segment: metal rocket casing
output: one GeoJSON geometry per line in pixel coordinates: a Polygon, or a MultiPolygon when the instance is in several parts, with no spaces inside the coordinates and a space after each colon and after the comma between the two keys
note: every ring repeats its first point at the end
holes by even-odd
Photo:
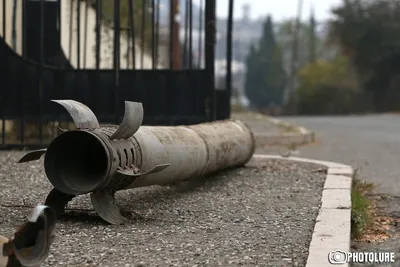
{"type": "Polygon", "coordinates": [[[133,102],[125,102],[125,114],[120,126],[108,125],[100,126],[93,112],[83,104],[72,100],[57,100],[56,102],[64,106],[71,115],[78,130],[66,131],[54,139],[50,144],[47,150],[34,151],[27,154],[20,162],[34,160],[45,154],[44,166],[47,177],[54,187],[48,198],[47,205],[62,198],[67,202],[74,196],[82,194],[91,193],[92,203],[95,209],[102,218],[111,223],[121,223],[125,220],[115,206],[113,196],[116,191],[131,188],[144,186],[169,184],[195,177],[209,174],[216,171],[243,165],[249,161],[255,151],[255,141],[251,130],[240,121],[234,121],[230,120],[186,126],[141,126],[143,115],[142,104],[133,102]]]}

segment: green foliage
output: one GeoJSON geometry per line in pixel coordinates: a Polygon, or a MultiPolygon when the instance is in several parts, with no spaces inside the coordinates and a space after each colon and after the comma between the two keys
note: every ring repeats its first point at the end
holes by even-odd
{"type": "MultiPolygon", "coordinates": [[[[325,46],[325,40],[317,35],[317,30],[316,23],[313,17],[310,17],[310,23],[300,23],[300,29],[298,35],[298,62],[297,66],[301,68],[312,60],[319,58],[330,58],[333,52],[330,48],[325,46]]],[[[276,33],[277,41],[282,50],[283,54],[286,55],[286,59],[285,64],[289,67],[293,46],[293,33],[295,26],[295,19],[290,19],[282,22],[277,25],[277,29],[276,33]]]]}
{"type": "Polygon", "coordinates": [[[298,102],[297,104],[298,112],[304,114],[347,114],[353,112],[363,111],[368,108],[367,104],[368,102],[366,97],[360,89],[357,79],[346,57],[340,56],[331,61],[325,60],[318,60],[313,63],[308,64],[300,70],[299,74],[300,86],[297,90],[297,96],[298,102]]]}
{"type": "Polygon", "coordinates": [[[253,44],[250,48],[246,63],[247,69],[245,85],[245,89],[248,97],[252,104],[258,109],[265,108],[272,104],[281,105],[283,100],[283,92],[285,84],[286,74],[283,68],[282,61],[282,57],[280,49],[276,43],[273,28],[272,19],[268,17],[263,26],[263,33],[256,48],[253,44]]]}
{"type": "Polygon", "coordinates": [[[360,238],[365,231],[370,227],[373,220],[373,215],[371,212],[372,205],[370,200],[366,196],[366,194],[371,192],[375,186],[370,183],[360,181],[355,174],[353,178],[352,190],[351,195],[352,206],[351,215],[351,233],[353,238],[356,239],[360,238]]]}
{"type": "Polygon", "coordinates": [[[400,0],[346,0],[341,6],[334,10],[335,18],[331,24],[331,39],[340,45],[343,53],[350,58],[356,69],[364,89],[372,94],[374,105],[377,111],[399,110],[400,104],[400,26],[398,22],[400,15],[400,0]]]}

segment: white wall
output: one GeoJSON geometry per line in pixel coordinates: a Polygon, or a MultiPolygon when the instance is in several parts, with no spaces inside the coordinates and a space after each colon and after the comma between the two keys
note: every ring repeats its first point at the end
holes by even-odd
{"type": "Polygon", "coordinates": [[[13,47],[12,35],[13,25],[13,10],[14,0],[7,0],[0,0],[0,36],[4,38],[7,44],[11,47],[20,55],[22,55],[22,0],[16,0],[17,7],[16,18],[16,43],[13,47]],[[3,27],[3,5],[4,1],[5,1],[6,5],[6,27],[5,31],[6,33],[4,36],[3,27]]]}
{"type": "MultiPolygon", "coordinates": [[[[88,7],[87,17],[85,17],[86,2],[80,2],[80,68],[96,68],[96,34],[95,30],[96,22],[96,10],[89,6],[88,7]],[[87,28],[86,38],[86,47],[84,47],[85,24],[87,28]]],[[[77,68],[77,33],[78,1],[64,0],[61,7],[61,39],[62,47],[66,56],[70,61],[73,67],[77,68]],[[72,35],[70,29],[71,24],[70,15],[70,8],[73,4],[72,35]],[[70,39],[72,39],[72,48],[70,51],[70,39]]],[[[113,69],[113,29],[103,23],[101,29],[101,35],[100,69],[113,69]]],[[[120,58],[121,68],[132,68],[132,58],[130,58],[129,63],[126,58],[126,54],[128,46],[128,41],[127,37],[121,34],[120,39],[120,46],[121,56],[120,58]]],[[[141,56],[140,46],[136,45],[135,52],[136,69],[148,69],[152,68],[152,57],[145,53],[143,66],[141,66],[141,56]]],[[[161,64],[158,64],[158,68],[162,68],[161,64]]]]}
{"type": "MultiPolygon", "coordinates": [[[[96,34],[95,30],[96,20],[96,10],[88,6],[88,16],[85,17],[86,2],[80,1],[80,54],[80,67],[90,69],[96,67],[96,55],[95,51],[96,43],[96,34]],[[85,25],[87,26],[86,39],[86,48],[84,45],[85,29],[85,25]]],[[[63,51],[73,67],[77,69],[77,27],[77,9],[78,1],[64,0],[61,3],[61,42],[63,51]],[[70,29],[71,24],[70,17],[70,11],[71,3],[73,6],[72,35],[70,29]],[[70,39],[72,39],[72,48],[70,51],[70,39]]],[[[7,44],[14,49],[16,53],[22,56],[22,0],[17,0],[16,25],[16,44],[14,47],[12,41],[13,19],[13,8],[14,0],[0,0],[0,36],[4,37],[3,28],[3,1],[6,1],[6,34],[5,39],[7,44]]],[[[101,40],[100,69],[113,69],[113,29],[102,23],[101,40]]],[[[121,35],[120,40],[120,48],[121,54],[120,61],[122,69],[132,67],[133,64],[131,56],[129,61],[125,60],[128,46],[128,41],[125,35],[121,35]]],[[[136,45],[136,69],[148,69],[152,68],[152,62],[151,55],[144,54],[143,66],[141,66],[141,56],[140,46],[136,45]]],[[[162,65],[160,62],[157,67],[162,69],[162,65]]]]}

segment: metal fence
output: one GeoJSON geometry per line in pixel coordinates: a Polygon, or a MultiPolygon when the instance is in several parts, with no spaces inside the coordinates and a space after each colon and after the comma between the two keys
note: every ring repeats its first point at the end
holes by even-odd
{"type": "MultiPolygon", "coordinates": [[[[214,49],[216,38],[216,0],[206,0],[195,1],[189,0],[14,0],[0,0],[0,80],[1,148],[34,147],[44,147],[57,133],[58,127],[70,128],[69,116],[50,99],[73,99],[86,104],[94,111],[102,123],[119,123],[123,114],[125,100],[142,102],[145,110],[144,125],[168,125],[191,124],[227,118],[230,114],[230,58],[228,54],[228,85],[226,91],[216,91],[214,83],[214,49]]],[[[230,23],[228,35],[233,31],[230,23]]],[[[230,10],[230,20],[232,23],[232,10],[230,10]]]]}

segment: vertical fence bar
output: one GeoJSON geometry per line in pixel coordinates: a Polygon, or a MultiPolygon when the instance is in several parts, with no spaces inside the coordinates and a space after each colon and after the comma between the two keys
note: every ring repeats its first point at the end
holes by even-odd
{"type": "Polygon", "coordinates": [[[76,42],[77,48],[77,69],[79,69],[81,68],[80,61],[80,51],[81,45],[80,47],[81,41],[80,43],[81,32],[81,28],[80,30],[81,24],[81,5],[80,0],[77,0],[77,36],[77,44],[76,42]]]}
{"type": "Polygon", "coordinates": [[[2,3],[2,17],[3,15],[2,22],[2,30],[4,41],[6,42],[6,13],[7,3],[6,5],[7,0],[3,0],[2,3]]]}
{"type": "Polygon", "coordinates": [[[216,30],[216,0],[208,0],[205,4],[205,66],[209,81],[207,88],[209,91],[208,109],[209,115],[209,121],[216,121],[216,109],[217,105],[216,101],[215,78],[214,66],[215,54],[216,30]]]}
{"type": "MultiPolygon", "coordinates": [[[[5,93],[8,88],[2,90],[2,133],[2,142],[3,146],[5,145],[5,141],[6,129],[5,130],[6,125],[5,110],[6,112],[5,105],[6,101],[5,97],[5,93]]],[[[6,42],[6,8],[7,8],[6,4],[6,0],[3,0],[2,6],[3,10],[2,15],[3,16],[2,23],[2,30],[4,42],[6,42]]],[[[3,56],[5,52],[5,51],[3,49],[2,54],[3,56]]]]}
{"type": "MultiPolygon", "coordinates": [[[[131,31],[128,25],[126,29],[127,40],[126,57],[126,68],[129,69],[130,67],[131,51],[131,41],[132,37],[131,35],[131,31]]],[[[129,21],[129,18],[128,19],[129,21]]]]}
{"type": "Polygon", "coordinates": [[[156,32],[155,36],[156,40],[155,42],[156,46],[156,65],[158,69],[159,59],[159,36],[160,32],[159,30],[160,24],[159,26],[160,16],[160,0],[157,0],[156,5],[156,11],[157,9],[156,18],[156,23],[155,28],[156,26],[156,32]]]}
{"type": "Polygon", "coordinates": [[[114,52],[114,60],[115,82],[115,92],[114,90],[115,97],[115,101],[114,106],[115,104],[116,124],[120,123],[119,122],[119,108],[118,110],[119,102],[119,86],[120,64],[120,0],[114,0],[114,48],[113,46],[114,52]]]}
{"type": "Polygon", "coordinates": [[[87,33],[88,23],[88,9],[89,1],[85,2],[85,7],[84,12],[85,16],[84,21],[84,45],[83,50],[84,48],[84,52],[83,65],[85,69],[86,67],[87,49],[87,37],[88,31],[87,33]]]}
{"type": "Polygon", "coordinates": [[[169,57],[168,55],[169,61],[169,68],[172,69],[173,69],[174,65],[174,57],[173,59],[174,51],[173,41],[174,31],[174,10],[175,6],[174,4],[174,0],[170,0],[170,5],[169,9],[170,13],[169,32],[169,57]]]}
{"type": "MultiPolygon", "coordinates": [[[[135,23],[134,10],[134,6],[133,1],[135,0],[129,0],[129,25],[132,44],[132,61],[134,71],[136,67],[136,61],[135,38],[135,23]]],[[[129,48],[129,43],[128,46],[129,48]]]]}
{"type": "Polygon", "coordinates": [[[45,19],[44,4],[45,4],[44,0],[40,0],[40,57],[39,78],[39,89],[39,119],[40,117],[39,126],[39,136],[40,144],[43,144],[43,84],[44,86],[43,77],[43,70],[45,62],[44,61],[44,37],[45,39],[44,32],[45,19]]]}
{"type": "MultiPolygon", "coordinates": [[[[25,93],[24,95],[26,85],[23,81],[22,83],[21,88],[21,96],[20,101],[21,99],[20,106],[21,110],[20,129],[20,133],[21,143],[24,144],[25,142],[24,138],[25,136],[25,93]]],[[[26,0],[23,0],[22,3],[22,55],[24,60],[28,59],[27,58],[26,47],[26,42],[27,22],[26,16],[27,14],[27,7],[26,0]]]]}
{"type": "Polygon", "coordinates": [[[180,32],[180,1],[178,0],[173,0],[174,4],[174,29],[173,33],[174,39],[173,37],[174,49],[174,68],[177,70],[181,69],[182,63],[181,53],[180,32]]]}
{"type": "Polygon", "coordinates": [[[18,6],[18,1],[14,0],[13,2],[13,6],[12,23],[12,48],[15,50],[17,50],[16,35],[16,23],[18,6]]]}
{"type": "Polygon", "coordinates": [[[172,36],[172,41],[173,51],[172,49],[173,55],[172,53],[173,61],[173,67],[176,71],[177,70],[181,69],[182,62],[181,58],[180,43],[180,37],[179,35],[180,31],[179,10],[179,1],[177,0],[171,0],[171,12],[172,32],[171,30],[172,36]]]}
{"type": "MultiPolygon", "coordinates": [[[[22,25],[22,55],[25,60],[27,56],[27,45],[26,41],[27,27],[27,2],[28,1],[24,0],[22,2],[22,25]]],[[[2,0],[4,1],[6,0],[2,0]]]]}
{"type": "Polygon", "coordinates": [[[73,35],[73,8],[75,0],[70,0],[70,9],[69,20],[70,24],[69,31],[69,60],[71,63],[72,59],[72,53],[73,35]]]}
{"type": "Polygon", "coordinates": [[[227,117],[230,117],[231,113],[230,102],[232,94],[232,69],[231,65],[232,61],[232,44],[233,22],[233,0],[229,0],[228,15],[227,34],[226,61],[227,61],[226,68],[226,79],[225,86],[227,91],[227,95],[229,103],[228,108],[227,114],[230,115],[227,117]]]}
{"type": "Polygon", "coordinates": [[[192,65],[193,49],[193,1],[191,0],[189,0],[189,52],[188,50],[189,58],[189,69],[192,69],[192,65]]]}
{"type": "MultiPolygon", "coordinates": [[[[59,34],[59,38],[61,38],[63,28],[62,25],[61,14],[62,16],[61,9],[61,1],[67,1],[65,0],[60,0],[58,1],[57,10],[57,19],[59,34]]],[[[62,80],[58,79],[56,79],[56,84],[58,85],[56,89],[57,91],[57,97],[58,99],[62,99],[62,95],[61,93],[63,90],[64,86],[62,80]]],[[[58,116],[58,127],[61,127],[62,119],[61,113],[59,113],[58,116]]],[[[62,45],[60,42],[59,51],[59,55],[63,55],[63,50],[62,45]]],[[[58,131],[59,130],[54,128],[56,127],[53,127],[54,130],[52,138],[53,136],[53,139],[56,135],[58,131]]],[[[59,64],[58,67],[59,71],[61,68],[61,67],[59,64]]],[[[61,72],[56,72],[57,74],[61,72]]]]}
{"type": "Polygon", "coordinates": [[[203,41],[203,17],[204,13],[203,8],[204,10],[203,4],[203,0],[200,0],[199,23],[199,28],[198,47],[198,64],[200,69],[202,66],[202,59],[203,41]]]}
{"type": "Polygon", "coordinates": [[[145,37],[145,33],[146,15],[146,10],[147,2],[146,0],[142,0],[141,23],[141,67],[143,70],[144,61],[145,37]]]}
{"type": "Polygon", "coordinates": [[[184,47],[183,56],[185,68],[187,66],[188,48],[188,36],[189,18],[189,11],[188,13],[189,7],[189,0],[186,0],[185,3],[185,20],[184,39],[184,47]]]}
{"type": "Polygon", "coordinates": [[[152,56],[152,69],[155,69],[156,65],[155,58],[155,0],[152,0],[151,3],[151,26],[152,44],[152,48],[151,52],[152,56]]]}
{"type": "Polygon", "coordinates": [[[101,41],[101,28],[102,4],[102,0],[97,0],[96,3],[96,68],[97,70],[100,69],[100,65],[101,41]]]}

